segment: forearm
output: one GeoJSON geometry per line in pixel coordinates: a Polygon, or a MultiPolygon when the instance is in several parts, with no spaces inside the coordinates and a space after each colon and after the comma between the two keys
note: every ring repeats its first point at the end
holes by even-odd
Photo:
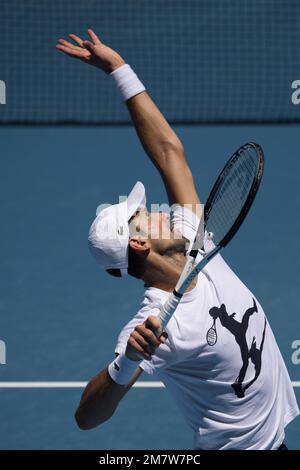
{"type": "Polygon", "coordinates": [[[163,176],[166,176],[168,164],[173,161],[175,155],[176,165],[185,163],[183,147],[179,139],[157,107],[145,91],[143,85],[133,71],[119,54],[101,41],[94,31],[90,29],[87,31],[92,41],[84,41],[79,37],[73,34],[69,35],[76,44],[76,46],[68,41],[60,39],[56,47],[61,51],[70,56],[81,60],[94,66],[111,75],[116,81],[117,85],[126,101],[130,113],[137,132],[145,151],[160,170],[163,176]]]}
{"type": "Polygon", "coordinates": [[[176,155],[184,160],[184,152],[182,144],[176,134],[170,126],[151,98],[145,91],[131,98],[126,103],[139,138],[146,152],[156,166],[162,171],[165,167],[170,156],[176,155]]]}
{"type": "Polygon", "coordinates": [[[79,427],[84,430],[91,429],[99,425],[109,419],[113,414],[120,400],[126,392],[126,388],[124,386],[116,384],[110,377],[106,368],[90,380],[84,391],[75,415],[76,420],[79,427]]]}

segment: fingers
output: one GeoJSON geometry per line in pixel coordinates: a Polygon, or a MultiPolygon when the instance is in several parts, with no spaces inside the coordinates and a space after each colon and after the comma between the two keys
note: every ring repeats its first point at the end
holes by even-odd
{"type": "Polygon", "coordinates": [[[128,346],[130,346],[134,351],[139,353],[140,355],[146,359],[150,359],[151,358],[151,354],[147,352],[135,338],[132,333],[128,341],[128,346]]]}
{"type": "Polygon", "coordinates": [[[83,46],[83,47],[90,51],[93,51],[95,47],[95,46],[96,45],[91,42],[86,40],[82,42],[83,46]]]}
{"type": "Polygon", "coordinates": [[[76,50],[79,49],[78,46],[76,46],[70,42],[63,39],[59,39],[58,42],[59,44],[69,48],[72,49],[76,50]]]}
{"type": "Polygon", "coordinates": [[[59,50],[67,54],[72,56],[76,55],[76,50],[74,54],[74,50],[72,48],[59,44],[58,45],[57,43],[56,48],[59,50]]]}
{"type": "Polygon", "coordinates": [[[87,31],[91,39],[95,46],[96,45],[100,45],[101,43],[100,39],[98,37],[92,29],[88,29],[87,31]]]}
{"type": "Polygon", "coordinates": [[[148,343],[143,337],[135,331],[131,334],[131,335],[128,342],[129,345],[134,348],[135,352],[136,352],[140,353],[143,357],[147,359],[151,359],[152,354],[154,354],[155,350],[155,348],[148,343]]]}
{"type": "Polygon", "coordinates": [[[161,323],[158,317],[153,316],[149,316],[146,321],[145,323],[146,327],[150,329],[155,332],[159,332],[159,331],[161,327],[161,323]]]}
{"type": "Polygon", "coordinates": [[[88,33],[92,41],[85,41],[83,40],[78,36],[72,33],[69,34],[69,37],[78,45],[75,45],[71,42],[61,39],[58,40],[57,49],[58,49],[70,55],[71,55],[71,50],[75,51],[74,52],[74,56],[78,56],[79,57],[75,52],[76,51],[80,51],[80,49],[85,48],[90,49],[88,50],[93,50],[93,47],[96,45],[102,44],[100,40],[97,35],[96,35],[92,29],[88,29],[88,33]],[[63,46],[65,47],[60,47],[63,46]]]}
{"type": "Polygon", "coordinates": [[[69,35],[69,36],[72,40],[78,44],[78,46],[83,47],[83,40],[79,37],[76,35],[72,33],[70,34],[69,35]]]}
{"type": "Polygon", "coordinates": [[[90,62],[91,53],[86,49],[82,47],[76,46],[73,44],[63,39],[59,39],[56,48],[62,52],[72,57],[73,57],[77,58],[86,62],[90,62]]]}
{"type": "Polygon", "coordinates": [[[78,50],[70,48],[69,46],[65,46],[57,43],[56,48],[59,50],[70,56],[75,57],[81,59],[88,59],[87,52],[87,50],[86,53],[81,52],[83,51],[81,50],[78,51],[78,50]]]}
{"type": "Polygon", "coordinates": [[[93,50],[94,44],[89,41],[84,41],[78,36],[72,33],[68,35],[72,40],[76,42],[77,45],[63,39],[59,39],[56,48],[61,51],[67,54],[81,59],[86,60],[90,58],[90,54],[89,50],[93,50]]]}
{"type": "Polygon", "coordinates": [[[167,337],[167,333],[164,333],[158,337],[159,332],[161,327],[161,324],[158,318],[151,315],[143,324],[137,325],[135,329],[131,334],[128,343],[134,350],[143,355],[147,359],[151,359],[151,357],[155,352],[156,348],[166,341],[167,337]]]}
{"type": "Polygon", "coordinates": [[[150,353],[151,355],[155,353],[155,349],[161,344],[153,334],[150,330],[145,329],[141,324],[140,326],[136,327],[135,331],[133,332],[133,336],[136,340],[143,348],[146,352],[150,353]]]}

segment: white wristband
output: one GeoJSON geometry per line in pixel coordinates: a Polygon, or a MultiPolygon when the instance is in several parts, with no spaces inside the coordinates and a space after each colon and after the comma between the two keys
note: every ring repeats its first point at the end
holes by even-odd
{"type": "Polygon", "coordinates": [[[115,80],[118,87],[124,100],[125,101],[138,94],[146,90],[143,84],[128,64],[125,64],[110,73],[110,74],[115,80]]]}
{"type": "Polygon", "coordinates": [[[110,365],[108,366],[108,370],[109,374],[113,381],[121,385],[127,384],[130,380],[139,363],[138,361],[133,361],[128,358],[124,352],[114,359],[110,365]]]}

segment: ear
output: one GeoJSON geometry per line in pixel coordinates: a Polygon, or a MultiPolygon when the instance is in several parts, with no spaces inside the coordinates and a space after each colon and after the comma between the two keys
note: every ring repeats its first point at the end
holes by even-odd
{"type": "Polygon", "coordinates": [[[145,239],[141,238],[136,238],[134,237],[129,239],[129,245],[135,252],[144,253],[149,252],[151,246],[149,241],[145,239]]]}

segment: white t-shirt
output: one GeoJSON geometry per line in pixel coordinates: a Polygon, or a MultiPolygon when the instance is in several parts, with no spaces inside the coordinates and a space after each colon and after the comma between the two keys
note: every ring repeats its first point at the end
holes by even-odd
{"type": "MultiPolygon", "coordinates": [[[[194,447],[201,449],[277,449],[283,440],[285,426],[300,413],[289,376],[271,329],[261,306],[255,297],[233,272],[219,254],[199,274],[196,286],[184,295],[176,311],[167,326],[168,340],[157,349],[151,360],[141,362],[140,367],[149,374],[156,374],[158,379],[163,382],[180,407],[188,423],[194,431],[194,447]],[[209,345],[207,341],[207,331],[213,326],[214,318],[217,335],[216,345],[209,345]]],[[[169,293],[157,288],[150,287],[145,290],[144,297],[140,310],[134,317],[121,331],[116,348],[116,353],[121,353],[126,349],[127,341],[135,326],[144,322],[149,315],[158,315],[160,306],[168,299],[169,293]]],[[[172,216],[174,228],[180,231],[188,240],[193,240],[198,223],[197,217],[186,208],[177,205],[172,216]]]]}

